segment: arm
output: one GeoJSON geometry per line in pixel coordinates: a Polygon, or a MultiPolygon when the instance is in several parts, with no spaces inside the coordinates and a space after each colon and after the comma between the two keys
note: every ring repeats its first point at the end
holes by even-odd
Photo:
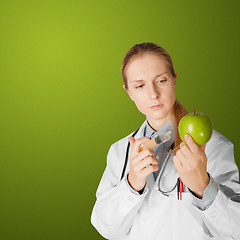
{"type": "MultiPolygon", "coordinates": [[[[94,227],[98,230],[100,234],[106,238],[114,239],[126,236],[131,228],[135,217],[148,191],[147,187],[143,194],[135,194],[128,185],[125,178],[119,181],[122,169],[122,164],[124,160],[125,152],[125,148],[118,148],[120,147],[112,144],[107,157],[107,166],[103,175],[96,194],[97,200],[94,206],[91,218],[91,221],[94,227]]],[[[153,167],[148,167],[146,170],[145,166],[156,161],[153,157],[150,159],[148,151],[142,152],[136,154],[140,160],[148,158],[144,164],[142,172],[144,171],[146,176],[152,172],[153,167]]],[[[138,149],[141,144],[147,139],[143,138],[136,141],[136,145],[132,140],[129,164],[131,170],[131,164],[134,158],[137,161],[133,152],[138,149]]],[[[141,181],[140,184],[135,185],[131,183],[134,189],[138,191],[137,187],[141,185],[141,181]]],[[[155,155],[154,150],[150,154],[155,155]]]]}
{"type": "Polygon", "coordinates": [[[131,227],[131,223],[137,211],[141,205],[144,196],[133,196],[126,184],[125,179],[119,180],[120,172],[121,167],[119,166],[122,161],[117,158],[118,154],[116,150],[112,144],[107,157],[107,165],[99,185],[97,191],[96,195],[97,199],[92,212],[91,219],[92,224],[98,231],[101,235],[108,239],[111,238],[113,239],[122,236],[126,235],[131,227]]]}
{"type": "Polygon", "coordinates": [[[218,186],[218,192],[213,202],[209,208],[202,212],[203,220],[209,229],[213,236],[216,236],[220,239],[229,239],[240,240],[240,230],[239,226],[240,220],[240,193],[239,176],[238,169],[234,160],[233,144],[229,142],[220,152],[216,160],[217,161],[212,161],[212,166],[210,166],[209,170],[218,186]]]}
{"type": "MultiPolygon", "coordinates": [[[[200,210],[199,209],[198,214],[210,232],[212,236],[216,237],[219,239],[231,239],[240,240],[240,234],[239,224],[240,220],[240,190],[238,169],[234,160],[233,144],[230,142],[222,141],[218,138],[212,142],[209,148],[209,152],[208,159],[204,151],[206,149],[197,145],[190,139],[186,140],[188,146],[181,144],[179,152],[177,152],[174,162],[177,169],[183,181],[194,194],[200,198],[202,198],[204,189],[207,185],[207,177],[204,181],[207,171],[207,162],[208,164],[208,171],[217,185],[218,190],[215,197],[208,208],[200,210]]],[[[200,207],[198,205],[193,203],[196,207],[200,207]]]]}

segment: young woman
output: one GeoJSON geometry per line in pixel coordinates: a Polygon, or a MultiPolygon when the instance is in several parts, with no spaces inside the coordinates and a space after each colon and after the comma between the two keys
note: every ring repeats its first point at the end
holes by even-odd
{"type": "Polygon", "coordinates": [[[177,130],[179,120],[188,113],[175,97],[176,80],[177,75],[174,69],[170,55],[161,46],[151,43],[142,43],[134,46],[128,51],[123,60],[121,69],[124,83],[124,88],[141,113],[146,114],[146,119],[138,131],[133,133],[113,144],[110,148],[107,158],[107,166],[103,175],[96,194],[97,198],[90,221],[103,237],[110,239],[168,239],[240,239],[240,190],[238,169],[234,160],[233,145],[229,140],[214,130],[211,138],[207,144],[199,147],[189,135],[184,136],[187,144],[182,143],[177,130]],[[167,131],[171,131],[171,139],[153,149],[140,150],[141,145],[158,135],[167,131]],[[183,187],[182,200],[179,199],[179,178],[183,181],[183,187]]]}

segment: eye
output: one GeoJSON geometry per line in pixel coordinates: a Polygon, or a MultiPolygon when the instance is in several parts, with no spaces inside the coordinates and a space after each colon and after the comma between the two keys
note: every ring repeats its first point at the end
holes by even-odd
{"type": "Polygon", "coordinates": [[[139,85],[135,88],[141,88],[145,85],[139,85]]]}
{"type": "Polygon", "coordinates": [[[161,79],[156,82],[160,83],[163,83],[167,81],[166,79],[161,79]]]}

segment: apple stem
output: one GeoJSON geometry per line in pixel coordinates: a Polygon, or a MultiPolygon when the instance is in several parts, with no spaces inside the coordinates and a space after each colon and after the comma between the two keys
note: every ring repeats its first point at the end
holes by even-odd
{"type": "Polygon", "coordinates": [[[194,108],[194,116],[195,114],[195,106],[194,108]]]}

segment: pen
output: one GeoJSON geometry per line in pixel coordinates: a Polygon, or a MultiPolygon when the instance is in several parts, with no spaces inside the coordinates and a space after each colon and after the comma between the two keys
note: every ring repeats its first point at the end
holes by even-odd
{"type": "Polygon", "coordinates": [[[180,176],[177,181],[177,196],[178,200],[182,200],[182,192],[184,192],[183,183],[181,179],[180,180],[180,176]]]}
{"type": "Polygon", "coordinates": [[[180,200],[182,200],[182,192],[184,192],[183,185],[183,183],[181,179],[180,178],[179,185],[179,190],[180,196],[180,200]]]}
{"type": "Polygon", "coordinates": [[[180,178],[178,178],[177,183],[177,197],[179,201],[179,192],[180,182],[180,178]]]}

